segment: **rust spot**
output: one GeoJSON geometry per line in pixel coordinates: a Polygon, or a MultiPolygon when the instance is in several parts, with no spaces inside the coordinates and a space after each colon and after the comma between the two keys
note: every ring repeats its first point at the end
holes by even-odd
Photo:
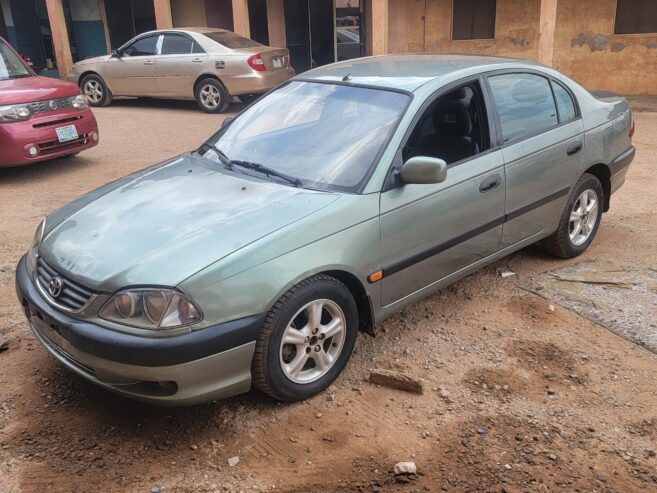
{"type": "Polygon", "coordinates": [[[512,44],[519,47],[523,47],[528,46],[529,42],[526,38],[507,37],[508,41],[512,44]]]}

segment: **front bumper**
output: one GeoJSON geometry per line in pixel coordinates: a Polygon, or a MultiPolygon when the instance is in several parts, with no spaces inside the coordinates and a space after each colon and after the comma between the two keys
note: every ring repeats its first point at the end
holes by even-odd
{"type": "Polygon", "coordinates": [[[253,316],[168,338],[146,338],[118,332],[70,317],[56,310],[43,299],[29,274],[25,257],[18,264],[16,272],[16,290],[32,331],[45,348],[63,364],[84,378],[102,387],[139,400],[165,405],[189,405],[232,396],[249,391],[251,383],[250,369],[256,339],[262,325],[263,317],[253,316]]]}
{"type": "Polygon", "coordinates": [[[97,123],[90,109],[86,108],[81,110],[65,110],[37,115],[25,121],[0,124],[0,167],[20,166],[76,153],[88,149],[97,145],[98,141],[93,139],[93,133],[98,137],[98,130],[97,123]],[[71,141],[59,143],[55,128],[69,125],[75,125],[79,138],[71,141]],[[32,146],[36,146],[40,153],[34,157],[29,156],[28,149],[32,146]]]}

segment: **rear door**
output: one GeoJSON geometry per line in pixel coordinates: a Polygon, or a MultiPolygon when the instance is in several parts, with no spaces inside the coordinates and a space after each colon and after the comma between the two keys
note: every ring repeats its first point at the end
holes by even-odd
{"type": "Polygon", "coordinates": [[[155,68],[157,85],[162,96],[193,97],[193,83],[201,72],[208,58],[208,54],[188,35],[181,33],[164,33],[160,53],[156,58],[155,68]]]}
{"type": "Polygon", "coordinates": [[[580,156],[584,143],[583,124],[572,94],[561,84],[542,74],[525,72],[513,72],[488,76],[488,81],[499,119],[507,185],[506,202],[506,222],[503,230],[501,247],[503,248],[548,232],[556,227],[580,168],[580,156]]]}
{"type": "Polygon", "coordinates": [[[120,51],[120,57],[111,57],[107,63],[107,81],[114,95],[127,96],[155,96],[160,92],[155,80],[155,57],[158,52],[160,34],[155,34],[138,38],[120,51]]]}

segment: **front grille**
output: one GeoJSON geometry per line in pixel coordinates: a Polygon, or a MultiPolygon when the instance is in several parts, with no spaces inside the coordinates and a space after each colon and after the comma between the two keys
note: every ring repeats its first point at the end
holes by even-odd
{"type": "Polygon", "coordinates": [[[35,102],[27,104],[30,110],[33,115],[39,114],[66,109],[73,109],[72,102],[75,96],[54,99],[35,102]],[[54,109],[50,104],[54,105],[54,109]]]}
{"type": "Polygon", "coordinates": [[[81,146],[86,145],[90,142],[90,134],[84,134],[73,140],[64,142],[60,142],[56,140],[38,144],[39,151],[39,155],[46,155],[61,152],[67,150],[74,149],[81,146]]]}
{"type": "Polygon", "coordinates": [[[37,265],[37,280],[44,292],[50,295],[49,288],[50,282],[52,278],[57,277],[62,281],[61,293],[56,298],[50,297],[50,301],[66,309],[73,311],[78,311],[88,303],[94,294],[94,292],[83,286],[61,275],[46,263],[42,258],[38,258],[37,265]]]}

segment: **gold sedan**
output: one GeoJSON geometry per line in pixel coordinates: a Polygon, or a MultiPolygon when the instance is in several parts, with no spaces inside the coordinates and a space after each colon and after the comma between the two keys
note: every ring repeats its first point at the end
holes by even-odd
{"type": "Polygon", "coordinates": [[[294,70],[290,65],[288,49],[268,47],[229,31],[213,28],[186,28],[153,31],[141,34],[108,55],[87,59],[74,64],[67,79],[78,84],[92,106],[106,106],[116,97],[149,97],[179,99],[195,99],[200,109],[209,113],[219,113],[225,110],[233,98],[237,97],[246,100],[263,93],[294,76],[294,70]]]}

